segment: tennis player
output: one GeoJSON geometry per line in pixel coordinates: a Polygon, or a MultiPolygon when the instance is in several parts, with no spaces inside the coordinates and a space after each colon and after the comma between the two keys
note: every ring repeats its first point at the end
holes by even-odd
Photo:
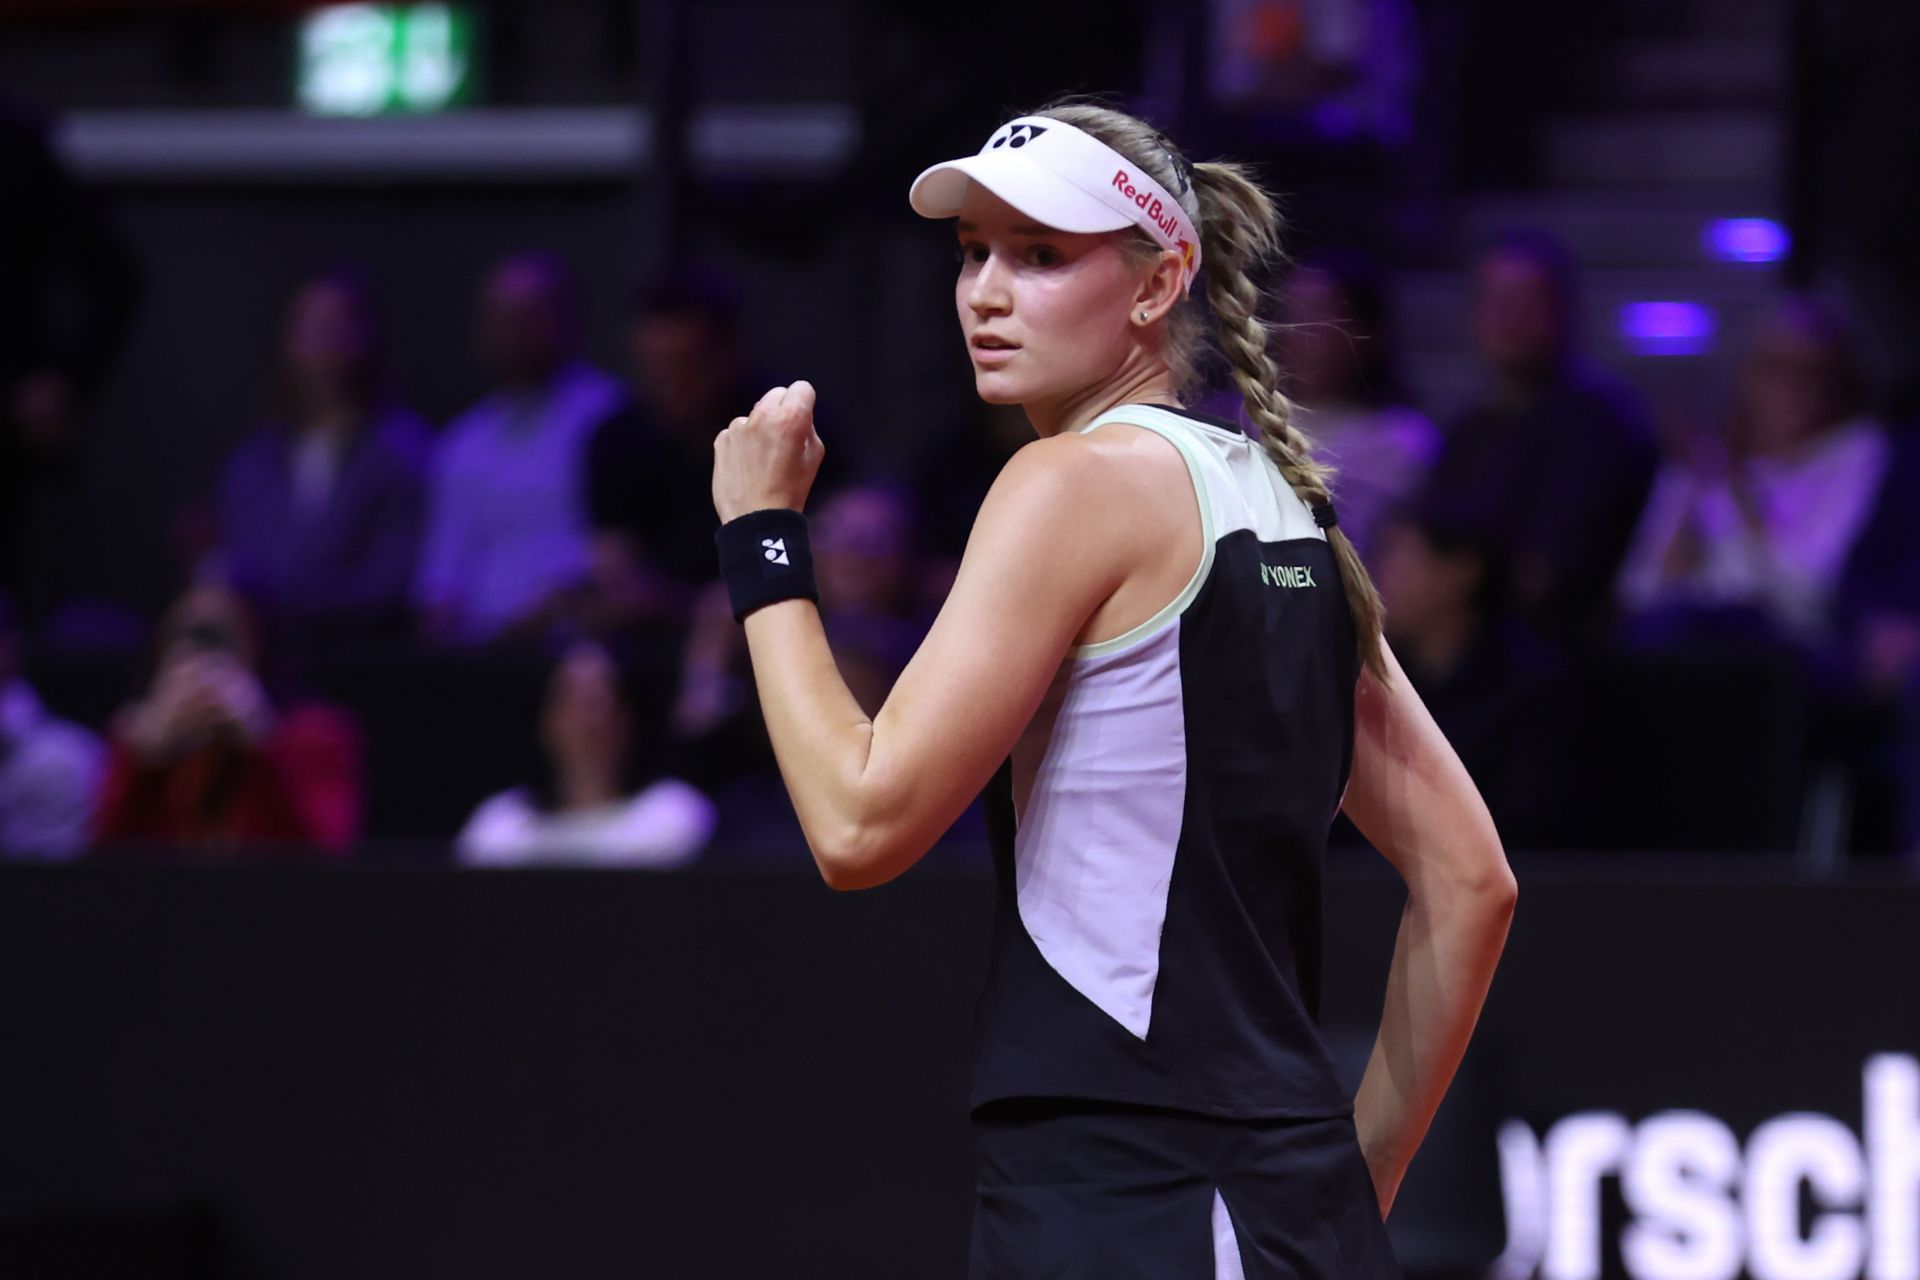
{"type": "Polygon", "coordinates": [[[978,1006],[971,1108],[980,1151],[970,1273],[978,1280],[1374,1279],[1399,1275],[1382,1221],[1468,1042],[1503,945],[1517,890],[1486,806],[1381,639],[1379,596],[1338,525],[1325,469],[1291,419],[1258,313],[1255,268],[1278,251],[1275,205],[1240,166],[1187,161],[1168,139],[1136,117],[1072,102],[1003,123],[975,155],[934,165],[910,189],[919,214],[956,221],[958,319],[984,400],[1022,405],[1038,437],[1007,464],[982,505],[949,599],[878,715],[865,715],[837,671],[816,608],[803,506],[822,455],[809,383],[774,388],[717,438],[714,480],[722,571],[746,634],[766,722],[785,782],[823,878],[839,890],[880,885],[910,868],[984,788],[999,886],[989,977],[978,1006]],[[1342,1089],[1316,1029],[1324,843],[1339,810],[1395,865],[1409,887],[1377,1040],[1356,1097],[1342,1089]],[[1258,437],[1184,408],[1208,311],[1258,437]]]}

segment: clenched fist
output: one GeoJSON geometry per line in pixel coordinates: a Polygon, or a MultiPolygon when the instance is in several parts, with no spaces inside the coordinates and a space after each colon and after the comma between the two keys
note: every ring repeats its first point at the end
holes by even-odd
{"type": "Polygon", "coordinates": [[[815,390],[806,380],[769,390],[745,417],[738,417],[716,437],[713,494],[716,512],[723,523],[750,512],[770,508],[802,509],[824,456],[824,446],[813,426],[815,390]]]}

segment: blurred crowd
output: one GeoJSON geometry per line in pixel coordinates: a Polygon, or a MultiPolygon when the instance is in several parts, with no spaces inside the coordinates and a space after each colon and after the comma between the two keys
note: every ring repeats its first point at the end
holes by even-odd
{"type": "MultiPolygon", "coordinates": [[[[757,711],[742,635],[715,580],[709,442],[763,391],[735,283],[714,269],[680,269],[632,292],[619,374],[586,361],[579,282],[559,257],[533,252],[497,262],[477,289],[477,345],[492,383],[439,428],[411,410],[383,338],[377,282],[349,268],[313,275],[285,300],[267,419],[227,457],[206,504],[182,514],[180,591],[154,626],[128,697],[106,715],[63,714],[62,694],[99,685],[0,602],[0,848],[20,857],[363,856],[386,840],[430,841],[476,866],[551,861],[670,868],[706,860],[792,859],[801,849],[757,711]]],[[[1388,288],[1377,263],[1349,250],[1296,261],[1272,286],[1279,360],[1305,428],[1336,467],[1340,518],[1379,578],[1390,643],[1483,790],[1511,848],[1920,846],[1920,514],[1907,499],[1920,467],[1915,433],[1883,419],[1846,315],[1817,295],[1781,295],[1710,417],[1649,406],[1587,356],[1576,328],[1578,272],[1550,237],[1518,231],[1487,245],[1474,265],[1470,324],[1485,374],[1475,403],[1436,422],[1402,381],[1388,288]]],[[[1018,411],[979,406],[968,432],[931,442],[917,468],[882,477],[833,447],[813,498],[822,615],[843,671],[862,705],[876,710],[938,610],[981,495],[1028,433],[1018,411]]],[[[0,347],[7,532],[24,494],[57,459],[109,340],[64,353],[25,328],[0,347]]],[[[0,290],[32,291],[48,250],[0,259],[0,290]]],[[[950,839],[956,857],[974,856],[980,840],[971,814],[950,839]]],[[[109,283],[96,292],[108,331],[125,303],[109,283]]],[[[1204,407],[1236,415],[1232,393],[1212,392],[1204,407]]]]}
{"type": "MultiPolygon", "coordinates": [[[[64,669],[54,645],[32,646],[14,608],[0,613],[0,846],[17,856],[69,857],[87,850],[136,858],[212,852],[353,858],[370,837],[452,838],[461,860],[481,864],[558,860],[665,867],[686,864],[714,842],[776,856],[798,842],[756,708],[743,638],[716,578],[709,442],[763,391],[743,350],[741,304],[733,282],[713,270],[680,270],[633,293],[625,380],[582,360],[580,285],[559,258],[532,252],[497,263],[477,291],[477,346],[493,382],[467,410],[437,430],[407,406],[387,365],[374,283],[352,269],[329,271],[303,281],[285,302],[269,417],[228,456],[205,504],[189,504],[175,522],[183,587],[154,630],[135,693],[95,727],[50,714],[29,671],[64,669]],[[463,825],[445,826],[447,791],[514,770],[516,783],[462,800],[463,825]],[[423,771],[439,775],[413,805],[407,792],[423,771]]],[[[855,696],[875,711],[924,633],[958,556],[956,542],[920,533],[919,502],[909,484],[854,476],[836,455],[823,470],[812,504],[822,614],[855,696]]],[[[973,467],[974,504],[993,476],[985,464],[973,467]]],[[[968,476],[944,477],[945,497],[968,476]]]]}

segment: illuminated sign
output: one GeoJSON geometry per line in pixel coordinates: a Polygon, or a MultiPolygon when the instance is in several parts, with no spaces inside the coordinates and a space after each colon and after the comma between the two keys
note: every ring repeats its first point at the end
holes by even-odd
{"type": "Polygon", "coordinates": [[[1791,237],[1786,228],[1776,221],[1764,218],[1726,218],[1710,222],[1703,231],[1703,245],[1710,256],[1721,261],[1741,263],[1763,264],[1781,261],[1791,249],[1791,237]]]}
{"type": "Polygon", "coordinates": [[[1616,1112],[1584,1112],[1560,1118],[1540,1137],[1522,1121],[1508,1120],[1499,1134],[1501,1175],[1508,1220],[1508,1246],[1498,1274],[1544,1280],[1596,1280],[1619,1269],[1639,1280],[1920,1280],[1920,1059],[1904,1054],[1876,1054],[1863,1070],[1862,1135],[1832,1116],[1809,1112],[1781,1114],[1755,1127],[1742,1144],[1728,1125],[1703,1111],[1667,1110],[1634,1123],[1616,1112]],[[1602,1182],[1617,1178],[1629,1219],[1611,1242],[1603,1229],[1602,1182]]]}
{"type": "Polygon", "coordinates": [[[1627,303],[1620,311],[1620,331],[1627,348],[1637,354],[1652,356],[1687,356],[1703,354],[1713,346],[1717,325],[1715,315],[1709,308],[1694,302],[1668,301],[1627,303]]]}
{"type": "Polygon", "coordinates": [[[347,116],[434,112],[462,104],[472,96],[475,75],[472,20],[467,10],[448,4],[383,5],[355,3],[321,8],[305,18],[300,26],[297,95],[299,105],[313,114],[347,116]]]}

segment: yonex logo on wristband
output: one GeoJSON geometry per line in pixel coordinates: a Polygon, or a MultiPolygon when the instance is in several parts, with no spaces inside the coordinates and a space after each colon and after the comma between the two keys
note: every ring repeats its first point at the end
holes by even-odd
{"type": "Polygon", "coordinates": [[[1260,567],[1263,584],[1288,588],[1314,587],[1318,584],[1312,578],[1310,566],[1298,566],[1268,565],[1263,563],[1260,567]]]}
{"type": "Polygon", "coordinates": [[[756,609],[780,601],[797,598],[819,601],[806,520],[799,510],[770,508],[748,513],[723,523],[714,533],[720,568],[735,619],[742,620],[756,609]]]}

